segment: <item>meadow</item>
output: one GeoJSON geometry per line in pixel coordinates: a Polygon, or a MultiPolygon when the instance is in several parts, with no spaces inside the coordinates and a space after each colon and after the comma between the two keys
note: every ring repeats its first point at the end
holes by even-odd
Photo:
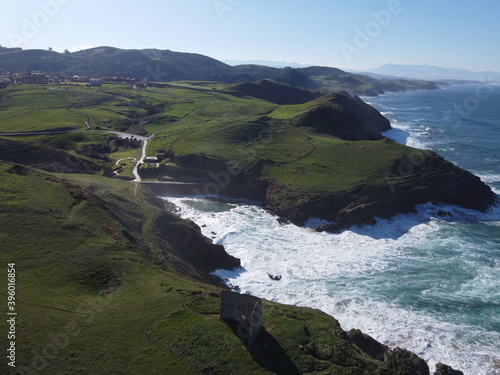
{"type": "MultiPolygon", "coordinates": [[[[273,179],[293,190],[329,192],[346,191],[360,184],[381,184],[397,160],[410,152],[408,148],[387,140],[377,141],[347,141],[292,124],[295,117],[309,111],[325,99],[320,98],[310,102],[292,105],[278,105],[253,97],[228,94],[227,85],[211,82],[174,82],[138,90],[129,85],[106,84],[99,88],[92,88],[81,85],[28,85],[12,86],[0,92],[0,132],[33,132],[63,129],[90,133],[96,130],[109,131],[119,131],[146,136],[156,133],[148,145],[148,154],[153,155],[159,150],[169,150],[177,155],[200,154],[234,165],[245,171],[258,171],[258,178],[273,179]],[[92,127],[88,132],[86,123],[92,127]]],[[[124,157],[136,157],[136,155],[121,153],[111,157],[114,161],[124,157]]],[[[54,145],[50,137],[35,137],[40,142],[54,145]]],[[[71,142],[70,148],[82,147],[71,142]]]]}

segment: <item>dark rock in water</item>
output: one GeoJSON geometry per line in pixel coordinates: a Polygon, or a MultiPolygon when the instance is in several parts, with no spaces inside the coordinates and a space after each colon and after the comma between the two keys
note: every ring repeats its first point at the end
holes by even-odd
{"type": "Polygon", "coordinates": [[[456,370],[455,370],[449,366],[442,363],[437,363],[436,366],[436,373],[435,371],[434,375],[464,375],[463,372],[456,370]]]}
{"type": "Polygon", "coordinates": [[[361,332],[359,329],[352,329],[347,332],[348,339],[354,344],[371,357],[378,360],[384,360],[384,353],[390,348],[387,346],[382,344],[374,339],[370,336],[361,332]]]}
{"type": "Polygon", "coordinates": [[[439,210],[437,213],[438,216],[441,217],[452,217],[452,216],[451,212],[447,211],[439,210]]]}
{"type": "Polygon", "coordinates": [[[290,222],[287,218],[281,217],[280,216],[277,220],[279,224],[280,223],[282,225],[289,224],[290,222]]]}
{"type": "Polygon", "coordinates": [[[283,278],[282,277],[281,275],[273,275],[268,273],[269,278],[275,281],[279,281],[283,278]]]}
{"type": "Polygon", "coordinates": [[[426,362],[422,359],[417,356],[413,353],[398,347],[393,350],[385,351],[384,362],[392,369],[398,369],[398,375],[429,375],[430,373],[429,368],[426,362]]]}

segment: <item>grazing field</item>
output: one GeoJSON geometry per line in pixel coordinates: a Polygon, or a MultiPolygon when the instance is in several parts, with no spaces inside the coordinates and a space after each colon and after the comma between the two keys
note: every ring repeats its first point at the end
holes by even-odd
{"type": "MultiPolygon", "coordinates": [[[[322,97],[306,103],[289,105],[278,105],[234,91],[234,86],[211,82],[175,82],[139,90],[126,85],[106,84],[99,88],[91,88],[80,85],[31,85],[13,86],[0,92],[0,132],[23,132],[62,129],[87,129],[87,123],[92,129],[113,130],[142,135],[156,134],[148,144],[147,154],[153,155],[159,150],[168,150],[176,155],[201,154],[238,166],[242,170],[257,173],[257,177],[275,180],[294,190],[311,190],[325,192],[345,191],[360,184],[384,184],[384,178],[397,159],[409,152],[407,147],[388,141],[345,141],[326,134],[315,132],[309,128],[295,126],[293,121],[298,116],[309,112],[326,101],[322,97]]],[[[286,86],[275,84],[278,92],[286,86]]],[[[116,155],[112,160],[118,160],[121,155],[116,155]]],[[[80,147],[71,142],[71,147],[80,147]]]]}

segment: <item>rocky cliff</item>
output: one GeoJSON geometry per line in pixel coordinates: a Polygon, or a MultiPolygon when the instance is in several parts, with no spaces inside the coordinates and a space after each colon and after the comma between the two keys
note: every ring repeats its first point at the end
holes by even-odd
{"type": "Polygon", "coordinates": [[[408,161],[400,160],[394,164],[392,173],[387,175],[386,184],[378,185],[360,185],[351,190],[334,193],[328,193],[316,192],[309,195],[307,200],[300,192],[289,191],[287,201],[282,200],[284,193],[289,188],[271,181],[267,190],[264,204],[267,209],[300,225],[310,217],[318,217],[334,222],[322,226],[317,229],[337,232],[355,225],[370,224],[375,223],[375,218],[389,218],[399,213],[413,212],[416,205],[430,202],[436,204],[451,204],[481,211],[485,211],[495,203],[495,196],[490,187],[483,183],[480,178],[469,172],[452,164],[431,151],[422,151],[422,159],[419,165],[414,165],[402,175],[402,166],[407,165],[408,161]]]}

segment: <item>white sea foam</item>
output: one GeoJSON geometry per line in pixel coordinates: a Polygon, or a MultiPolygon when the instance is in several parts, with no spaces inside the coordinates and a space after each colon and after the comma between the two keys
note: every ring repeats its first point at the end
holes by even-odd
{"type": "Polygon", "coordinates": [[[344,329],[358,328],[386,344],[405,347],[426,359],[433,369],[434,362],[442,361],[462,370],[468,375],[493,375],[487,362],[500,359],[497,352],[500,342],[500,332],[491,331],[467,322],[459,313],[434,311],[426,306],[445,301],[452,305],[455,297],[466,302],[480,293],[484,294],[483,304],[498,302],[498,294],[492,286],[500,276],[494,268],[483,268],[467,256],[471,246],[453,234],[462,223],[482,218],[495,227],[498,212],[483,214],[453,206],[422,205],[416,214],[398,215],[390,220],[379,220],[376,225],[353,229],[336,235],[316,232],[309,228],[279,223],[276,217],[257,206],[209,201],[199,198],[167,198],[181,209],[181,215],[203,225],[203,233],[225,247],[229,253],[241,259],[243,268],[235,271],[220,270],[214,273],[246,292],[284,303],[318,308],[336,317],[344,329]],[[446,287],[448,273],[440,267],[452,267],[457,264],[465,264],[475,276],[461,284],[446,287]],[[456,221],[427,218],[437,216],[440,211],[451,212],[456,221]],[[272,281],[267,274],[282,275],[281,281],[272,281]]]}

